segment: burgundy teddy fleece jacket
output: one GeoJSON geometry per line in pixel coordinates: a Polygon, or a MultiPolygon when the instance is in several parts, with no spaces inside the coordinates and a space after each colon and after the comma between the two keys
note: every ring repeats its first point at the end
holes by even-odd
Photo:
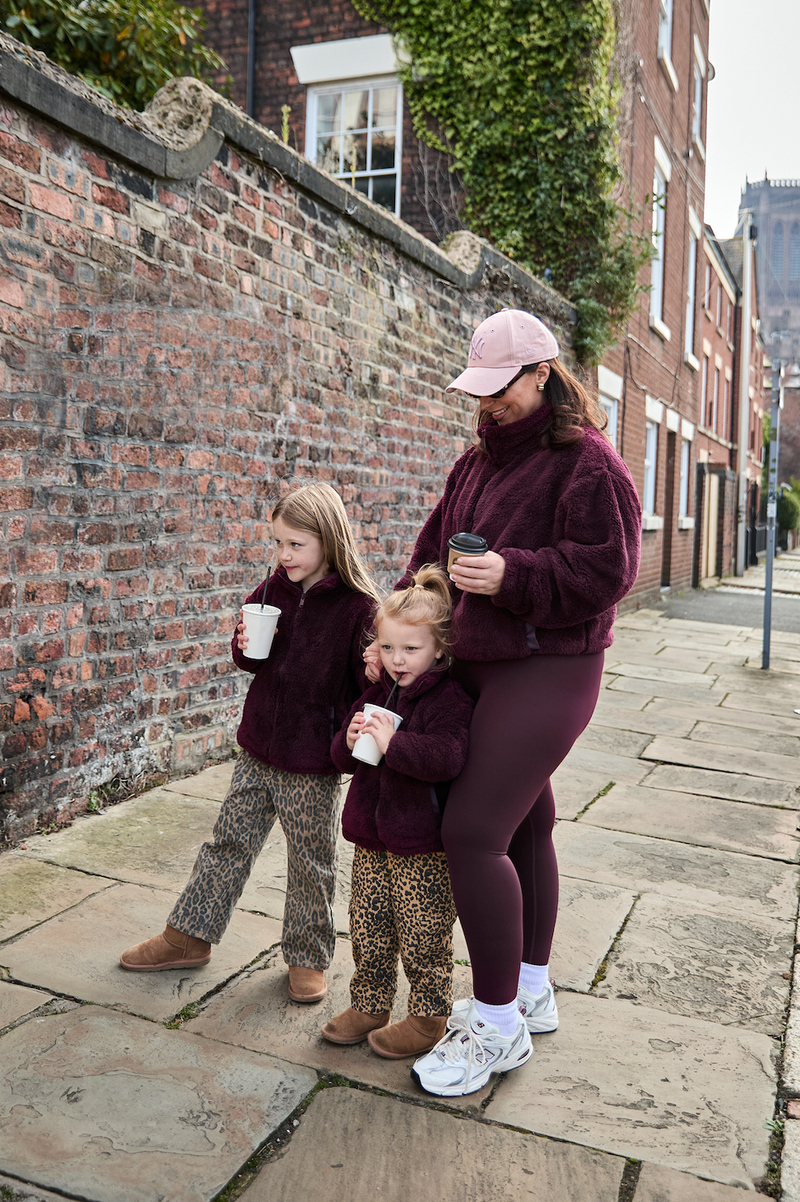
{"type": "MultiPolygon", "coordinates": [[[[371,623],[375,605],[372,598],[348,588],[335,572],[303,591],[300,585],[289,580],[282,566],[272,573],[266,592],[266,603],[280,608],[281,613],[270,654],[266,660],[249,659],[237,647],[236,633],[232,640],[233,658],[238,667],[254,674],[245,702],[237,737],[239,745],[265,764],[288,772],[331,775],[338,771],[330,756],[330,744],[355,698],[363,691],[366,681],[362,656],[364,633],[371,623]]],[[[263,581],[245,602],[262,602],[263,581]]]]}
{"type": "Polygon", "coordinates": [[[404,587],[413,571],[428,562],[447,563],[447,541],[462,530],[484,536],[490,549],[503,556],[506,566],[500,593],[490,597],[462,592],[453,586],[455,655],[460,660],[490,661],[521,659],[533,654],[593,654],[611,645],[616,605],[636,580],[640,557],[641,506],[626,465],[600,432],[588,426],[579,442],[563,448],[543,448],[540,439],[553,411],[547,403],[527,416],[505,426],[491,420],[479,428],[486,454],[472,446],[456,462],[446,482],[444,493],[419,535],[408,571],[396,587],[404,587]]]}
{"type": "Polygon", "coordinates": [[[377,767],[356,760],[347,748],[346,733],[353,716],[368,702],[384,705],[393,682],[383,669],[380,682],[369,688],[351,710],[331,746],[332,759],[343,772],[354,773],[343,810],[342,827],[345,838],[368,850],[385,850],[397,855],[416,855],[443,851],[439,830],[449,782],[458,775],[465,763],[468,745],[468,731],[474,703],[447,673],[440,669],[423,674],[407,687],[396,690],[392,705],[404,720],[388,745],[386,754],[377,767]]]}

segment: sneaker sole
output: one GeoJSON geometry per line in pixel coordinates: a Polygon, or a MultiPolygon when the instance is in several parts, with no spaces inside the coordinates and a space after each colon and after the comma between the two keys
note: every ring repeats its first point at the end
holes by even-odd
{"type": "Polygon", "coordinates": [[[129,971],[144,972],[153,972],[204,966],[210,962],[211,955],[203,958],[190,960],[183,960],[153,965],[137,965],[129,964],[120,959],[119,963],[122,968],[129,971]]]}
{"type": "Polygon", "coordinates": [[[491,1070],[487,1076],[475,1084],[471,1084],[466,1088],[456,1086],[434,1089],[423,1084],[415,1068],[410,1069],[412,1079],[427,1093],[437,1096],[451,1097],[464,1096],[477,1092],[490,1082],[492,1075],[502,1075],[524,1065],[533,1056],[533,1049],[529,1046],[526,1053],[514,1064],[509,1064],[499,1068],[491,1070]]]}
{"type": "Polygon", "coordinates": [[[526,1019],[526,1026],[529,1033],[533,1034],[554,1032],[559,1027],[558,1019],[547,1024],[540,1022],[529,1023],[526,1019]]]}

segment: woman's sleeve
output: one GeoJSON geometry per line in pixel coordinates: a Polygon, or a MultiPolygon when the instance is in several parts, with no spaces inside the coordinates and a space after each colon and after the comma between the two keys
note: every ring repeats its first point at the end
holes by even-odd
{"type": "Polygon", "coordinates": [[[571,626],[595,617],[609,609],[626,595],[635,581],[639,567],[641,532],[641,507],[633,484],[627,473],[600,469],[572,482],[559,503],[555,521],[564,528],[562,536],[555,545],[532,551],[510,548],[498,549],[507,564],[501,589],[491,600],[536,626],[553,629],[571,626]]]}

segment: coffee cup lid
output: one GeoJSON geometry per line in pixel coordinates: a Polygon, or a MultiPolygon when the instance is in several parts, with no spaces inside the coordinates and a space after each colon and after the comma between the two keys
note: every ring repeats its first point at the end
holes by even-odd
{"type": "Polygon", "coordinates": [[[488,549],[488,545],[486,541],[482,536],[471,533],[463,532],[452,536],[448,541],[448,546],[455,551],[468,552],[484,551],[488,549]]]}

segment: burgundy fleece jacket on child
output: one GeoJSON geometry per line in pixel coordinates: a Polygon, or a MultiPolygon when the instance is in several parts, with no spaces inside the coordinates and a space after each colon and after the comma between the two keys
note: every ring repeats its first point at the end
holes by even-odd
{"type": "Polygon", "coordinates": [[[369,688],[352,708],[330,749],[335,763],[342,772],[353,773],[343,812],[342,827],[345,838],[368,850],[385,850],[397,855],[417,855],[443,851],[440,835],[441,814],[450,781],[458,775],[465,763],[468,746],[468,731],[474,703],[456,682],[442,669],[434,669],[395,693],[391,704],[403,720],[389,743],[385,756],[376,767],[355,759],[347,748],[346,733],[353,716],[368,702],[384,706],[393,682],[383,670],[380,681],[369,688]]]}
{"type": "Polygon", "coordinates": [[[616,604],[631,588],[638,572],[641,532],[641,508],[631,476],[624,462],[601,432],[587,426],[577,444],[553,449],[541,445],[543,432],[553,413],[548,403],[524,418],[504,426],[491,420],[479,428],[485,452],[472,446],[456,462],[446,482],[444,493],[419,535],[408,571],[396,587],[405,587],[413,571],[426,562],[447,563],[447,540],[459,531],[480,534],[507,565],[499,594],[488,596],[463,592],[453,586],[455,655],[460,660],[487,661],[521,659],[533,654],[593,654],[611,645],[616,604]]]}
{"type": "MultiPolygon", "coordinates": [[[[235,633],[232,642],[233,659],[237,666],[254,674],[245,702],[237,737],[239,745],[265,764],[288,772],[331,775],[338,771],[330,755],[330,743],[352,704],[367,683],[362,656],[365,632],[371,624],[375,606],[373,599],[346,586],[337,573],[330,574],[305,591],[289,579],[281,566],[273,572],[266,590],[266,603],[282,610],[270,654],[266,660],[250,659],[239,650],[235,633]]],[[[262,602],[263,581],[245,602],[262,602]]]]}

